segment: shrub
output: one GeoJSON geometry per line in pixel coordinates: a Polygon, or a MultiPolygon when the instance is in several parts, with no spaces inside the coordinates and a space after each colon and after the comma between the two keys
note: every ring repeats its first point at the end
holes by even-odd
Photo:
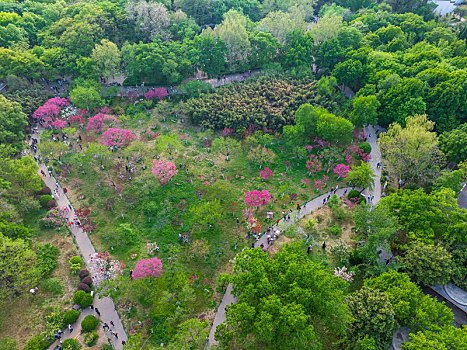
{"type": "Polygon", "coordinates": [[[52,193],[50,188],[48,187],[43,187],[40,192],[40,194],[46,195],[50,195],[52,193]]]}
{"type": "Polygon", "coordinates": [[[330,229],[331,233],[335,236],[337,236],[341,234],[341,228],[336,224],[334,224],[330,229]]]}
{"type": "Polygon", "coordinates": [[[57,206],[56,201],[52,199],[53,200],[48,201],[47,204],[47,208],[51,208],[50,209],[55,207],[57,206]]]}
{"type": "Polygon", "coordinates": [[[349,201],[351,199],[359,198],[360,196],[360,192],[357,190],[351,190],[352,191],[349,191],[348,197],[349,201]]]}
{"type": "Polygon", "coordinates": [[[80,257],[78,256],[73,256],[70,260],[70,264],[81,264],[82,261],[80,257]]]}
{"type": "Polygon", "coordinates": [[[89,286],[91,286],[93,281],[92,282],[92,278],[89,276],[87,276],[83,278],[81,282],[87,284],[89,286]]]}
{"type": "Polygon", "coordinates": [[[79,311],[72,309],[74,310],[68,310],[65,314],[63,318],[64,325],[65,324],[71,324],[75,323],[79,316],[79,311]]]}
{"type": "Polygon", "coordinates": [[[80,290],[74,293],[73,299],[74,303],[80,305],[82,309],[83,308],[89,307],[92,303],[93,301],[93,297],[89,294],[82,290],[80,290]]]}
{"type": "Polygon", "coordinates": [[[368,142],[364,142],[359,145],[359,149],[363,151],[363,152],[368,154],[371,153],[371,149],[372,149],[370,144],[368,142]]]}
{"type": "Polygon", "coordinates": [[[88,315],[82,320],[81,325],[82,329],[85,331],[90,332],[96,329],[98,324],[98,321],[96,317],[92,315],[88,315]]]}
{"type": "Polygon", "coordinates": [[[380,178],[380,183],[383,184],[388,180],[387,177],[383,176],[380,178]]]}
{"type": "Polygon", "coordinates": [[[55,296],[62,296],[63,294],[62,287],[63,289],[63,287],[60,281],[56,278],[49,278],[51,279],[43,280],[41,283],[41,288],[46,292],[50,293],[55,296]]]}
{"type": "Polygon", "coordinates": [[[79,274],[79,278],[82,279],[83,279],[88,276],[90,275],[88,274],[90,274],[88,270],[84,269],[82,270],[80,270],[79,274]]]}
{"type": "Polygon", "coordinates": [[[40,195],[39,201],[40,205],[44,208],[46,208],[49,201],[53,200],[53,197],[50,195],[42,195],[41,197],[40,195]]]}
{"type": "Polygon", "coordinates": [[[84,291],[88,293],[90,292],[90,288],[88,284],[84,283],[79,283],[77,287],[78,292],[80,290],[84,291]]]}
{"type": "Polygon", "coordinates": [[[36,336],[32,338],[31,338],[26,345],[23,350],[43,350],[45,349],[47,345],[44,340],[41,336],[36,336]]]}
{"type": "Polygon", "coordinates": [[[80,346],[78,342],[74,339],[73,338],[69,338],[64,341],[61,348],[63,350],[80,350],[80,346]]]}
{"type": "Polygon", "coordinates": [[[92,346],[96,344],[98,338],[98,334],[94,331],[90,331],[92,332],[86,333],[83,336],[84,342],[85,342],[87,346],[92,346]]]}
{"type": "Polygon", "coordinates": [[[383,170],[382,173],[383,176],[388,176],[389,172],[387,170],[383,170]]]}

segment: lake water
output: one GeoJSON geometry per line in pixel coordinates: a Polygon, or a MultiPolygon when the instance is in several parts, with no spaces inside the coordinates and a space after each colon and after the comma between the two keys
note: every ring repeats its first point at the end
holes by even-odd
{"type": "Polygon", "coordinates": [[[438,6],[435,10],[435,12],[441,15],[444,15],[449,13],[453,11],[456,7],[456,5],[448,0],[433,0],[434,3],[438,5],[438,6]]]}

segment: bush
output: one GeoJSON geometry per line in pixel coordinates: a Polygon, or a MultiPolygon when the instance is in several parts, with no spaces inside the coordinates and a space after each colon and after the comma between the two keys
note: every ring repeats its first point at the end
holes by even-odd
{"type": "Polygon", "coordinates": [[[83,278],[81,282],[87,284],[89,286],[91,286],[93,281],[92,282],[92,278],[89,276],[87,276],[83,278]]]}
{"type": "Polygon", "coordinates": [[[352,199],[359,198],[360,196],[360,192],[357,190],[353,190],[349,191],[349,192],[348,196],[347,196],[349,200],[352,199]]]}
{"type": "Polygon", "coordinates": [[[383,170],[382,173],[383,176],[388,176],[389,172],[387,170],[383,170]]]}
{"type": "Polygon", "coordinates": [[[39,197],[39,202],[41,206],[41,207],[46,208],[49,201],[53,200],[53,197],[50,195],[43,195],[39,197]]]}
{"type": "Polygon", "coordinates": [[[90,288],[88,284],[84,283],[79,283],[77,287],[78,292],[80,290],[84,291],[88,293],[90,292],[90,288]]]}
{"type": "Polygon", "coordinates": [[[371,153],[371,149],[372,149],[370,144],[368,142],[364,142],[359,145],[359,149],[363,151],[363,152],[368,154],[371,153]]]}
{"type": "Polygon", "coordinates": [[[81,325],[82,329],[85,331],[90,332],[96,329],[98,324],[98,321],[96,317],[92,315],[88,315],[82,320],[81,325]]]}
{"type": "Polygon", "coordinates": [[[380,183],[383,184],[388,180],[387,177],[383,176],[380,178],[380,183]]]}
{"type": "Polygon", "coordinates": [[[80,270],[79,275],[79,277],[81,280],[88,276],[90,275],[88,274],[90,274],[88,270],[84,269],[82,270],[80,270]]]}
{"type": "Polygon", "coordinates": [[[47,187],[43,187],[40,192],[40,194],[46,195],[50,195],[52,192],[50,188],[46,186],[47,187]]]}
{"type": "Polygon", "coordinates": [[[71,324],[75,323],[79,316],[79,311],[72,309],[74,310],[68,310],[65,314],[63,318],[64,325],[65,324],[71,324]]]}
{"type": "Polygon", "coordinates": [[[330,232],[335,236],[339,236],[341,233],[341,228],[336,224],[335,224],[330,228],[330,232]]]}
{"type": "Polygon", "coordinates": [[[40,336],[36,336],[32,338],[31,338],[26,345],[23,350],[43,350],[45,349],[47,345],[43,338],[40,336]]]}
{"type": "Polygon", "coordinates": [[[82,260],[79,256],[72,256],[74,257],[70,258],[70,264],[81,264],[82,260]]]}
{"type": "Polygon", "coordinates": [[[85,342],[87,346],[92,346],[96,344],[98,338],[98,334],[94,331],[90,331],[92,332],[86,333],[83,336],[84,342],[85,342]]]}
{"type": "Polygon", "coordinates": [[[63,287],[60,281],[56,278],[49,278],[51,279],[43,280],[41,283],[41,288],[46,292],[50,293],[55,296],[63,296],[63,292],[62,289],[63,287]]]}
{"type": "Polygon", "coordinates": [[[79,344],[75,339],[71,338],[69,338],[64,341],[61,348],[63,350],[80,350],[80,348],[81,348],[79,344]]]}
{"type": "Polygon", "coordinates": [[[53,200],[48,201],[47,204],[47,208],[51,209],[52,208],[56,207],[57,206],[56,201],[52,199],[53,200]]]}
{"type": "Polygon", "coordinates": [[[82,290],[80,290],[74,293],[73,299],[74,303],[80,305],[81,308],[85,308],[90,306],[91,305],[93,301],[93,297],[89,294],[82,290]]]}

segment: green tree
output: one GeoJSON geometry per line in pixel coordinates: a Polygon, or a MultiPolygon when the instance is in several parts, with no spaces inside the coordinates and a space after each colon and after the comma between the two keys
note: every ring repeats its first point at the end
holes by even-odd
{"type": "Polygon", "coordinates": [[[285,44],[289,33],[296,31],[303,31],[306,26],[305,17],[304,13],[302,13],[295,11],[292,13],[288,13],[280,11],[271,12],[258,23],[257,29],[262,32],[267,32],[272,33],[277,40],[282,44],[285,44]]]}
{"type": "Polygon", "coordinates": [[[190,212],[192,220],[194,224],[199,224],[201,227],[208,226],[212,227],[218,222],[222,215],[223,209],[221,205],[219,200],[214,199],[207,202],[202,202],[190,208],[190,212]]]}
{"type": "Polygon", "coordinates": [[[91,86],[87,87],[82,86],[78,86],[70,91],[70,95],[71,101],[76,107],[83,109],[92,110],[102,106],[103,102],[100,95],[98,91],[95,87],[91,86]]]}
{"type": "Polygon", "coordinates": [[[404,265],[407,272],[413,279],[419,283],[432,286],[449,282],[452,272],[452,256],[446,249],[439,245],[429,245],[422,242],[415,241],[408,249],[401,261],[404,265]]]}
{"type": "Polygon", "coordinates": [[[448,160],[453,162],[458,163],[467,159],[467,123],[464,123],[455,129],[442,133],[439,138],[440,148],[446,156],[448,160]]]}
{"type": "Polygon", "coordinates": [[[194,45],[197,51],[199,59],[198,58],[198,63],[200,70],[204,72],[211,78],[216,76],[223,72],[225,68],[225,57],[227,50],[225,43],[220,39],[201,34],[201,35],[194,37],[194,45]]]}
{"type": "Polygon", "coordinates": [[[276,155],[273,151],[261,145],[252,148],[248,154],[247,158],[251,160],[260,166],[260,169],[264,163],[274,163],[274,158],[275,160],[276,155]]]}
{"type": "Polygon", "coordinates": [[[330,142],[337,143],[342,143],[344,144],[350,141],[353,130],[353,126],[351,122],[344,118],[328,113],[323,113],[319,118],[316,127],[316,132],[318,137],[330,142]]]}
{"type": "Polygon", "coordinates": [[[305,258],[303,249],[299,244],[285,245],[282,251],[271,256],[257,248],[245,252],[237,256],[232,276],[226,278],[233,284],[233,294],[238,298],[238,302],[228,307],[226,314],[226,322],[217,327],[216,338],[224,346],[234,343],[240,343],[254,347],[266,347],[270,349],[318,349],[322,347],[312,324],[316,322],[324,323],[335,335],[342,336],[351,319],[344,300],[345,281],[330,274],[320,265],[305,258]]]}
{"type": "Polygon", "coordinates": [[[121,55],[117,45],[110,41],[106,39],[102,39],[101,44],[96,44],[92,52],[91,57],[95,63],[95,69],[97,74],[105,79],[112,77],[117,73],[120,67],[121,59],[121,55]]]}
{"type": "Polygon", "coordinates": [[[334,76],[341,85],[346,85],[355,90],[357,90],[363,85],[363,81],[365,77],[365,70],[362,64],[359,60],[351,59],[341,62],[337,63],[334,68],[332,72],[332,76],[334,76]]]}
{"type": "Polygon", "coordinates": [[[1,338],[0,339],[0,350],[16,350],[18,349],[16,340],[11,338],[11,337],[7,335],[1,338]]]}
{"type": "Polygon", "coordinates": [[[381,106],[375,95],[370,95],[368,96],[359,96],[354,99],[353,104],[353,109],[349,116],[350,121],[356,126],[361,127],[365,125],[374,125],[378,123],[378,108],[381,106]]]}
{"type": "Polygon", "coordinates": [[[443,163],[443,156],[438,147],[438,138],[435,132],[431,132],[435,124],[428,120],[426,115],[416,115],[406,119],[405,128],[396,123],[392,124],[386,133],[380,135],[379,140],[379,144],[383,156],[386,160],[390,169],[398,178],[402,180],[403,184],[412,183],[423,185],[435,178],[439,173],[440,167],[443,163]]]}
{"type": "Polygon", "coordinates": [[[465,179],[467,175],[461,170],[456,170],[452,171],[444,170],[439,177],[436,178],[433,184],[433,190],[438,191],[444,188],[452,189],[455,193],[459,193],[463,187],[462,183],[464,179],[465,179]]]}
{"type": "Polygon", "coordinates": [[[467,327],[463,326],[460,328],[456,328],[451,325],[447,325],[439,331],[421,331],[417,333],[409,333],[410,341],[402,344],[402,349],[405,350],[433,349],[446,350],[461,350],[465,349],[465,344],[467,344],[467,327]]]}
{"type": "Polygon", "coordinates": [[[402,232],[411,240],[419,240],[426,243],[433,243],[433,240],[446,240],[451,241],[457,239],[464,241],[467,233],[467,213],[459,209],[454,191],[449,189],[445,189],[429,194],[425,193],[422,188],[415,191],[407,190],[401,190],[382,199],[380,203],[387,205],[393,215],[397,216],[403,228],[402,232]]]}
{"type": "Polygon", "coordinates": [[[209,334],[209,330],[208,325],[206,321],[201,321],[196,318],[192,318],[194,319],[189,319],[184,322],[180,324],[177,332],[172,340],[169,344],[169,350],[176,350],[180,349],[193,350],[199,349],[203,347],[205,343],[205,341],[209,334]]]}
{"type": "Polygon", "coordinates": [[[234,156],[238,153],[241,148],[241,147],[240,143],[236,140],[230,137],[225,137],[227,138],[217,138],[213,141],[212,146],[213,152],[218,152],[225,156],[226,156],[226,160],[229,160],[229,156],[234,156]]]}
{"type": "Polygon", "coordinates": [[[14,159],[8,160],[2,164],[0,164],[0,175],[11,184],[10,192],[14,194],[18,201],[38,191],[42,188],[42,184],[40,176],[38,174],[38,165],[30,155],[19,159],[14,159]]]}
{"type": "Polygon", "coordinates": [[[235,10],[230,10],[224,14],[224,19],[217,29],[218,36],[225,44],[227,48],[227,53],[226,58],[228,63],[232,68],[238,60],[242,61],[249,55],[251,47],[246,28],[247,20],[243,15],[235,10]]]}
{"type": "Polygon", "coordinates": [[[386,349],[394,333],[398,327],[390,301],[387,295],[383,292],[366,287],[363,288],[347,297],[346,302],[354,319],[352,326],[349,332],[354,341],[367,335],[375,340],[377,349],[386,349]]]}
{"type": "Polygon", "coordinates": [[[21,105],[19,103],[10,101],[0,94],[0,143],[8,143],[20,141],[24,136],[24,129],[27,124],[27,116],[22,111],[21,105]]]}
{"type": "Polygon", "coordinates": [[[182,147],[177,136],[178,135],[171,134],[173,135],[162,135],[157,138],[155,148],[157,153],[161,153],[165,152],[169,154],[171,160],[177,151],[182,147]]]}
{"type": "Polygon", "coordinates": [[[28,292],[31,287],[38,281],[38,275],[33,267],[36,259],[36,257],[34,253],[22,239],[13,240],[0,234],[0,285],[2,292],[0,298],[0,304],[9,301],[18,295],[28,292]]]}
{"type": "Polygon", "coordinates": [[[351,171],[348,172],[346,178],[353,186],[361,188],[363,192],[363,190],[368,187],[371,191],[373,188],[375,180],[375,175],[373,169],[370,164],[365,162],[361,162],[360,166],[354,166],[351,171]]]}

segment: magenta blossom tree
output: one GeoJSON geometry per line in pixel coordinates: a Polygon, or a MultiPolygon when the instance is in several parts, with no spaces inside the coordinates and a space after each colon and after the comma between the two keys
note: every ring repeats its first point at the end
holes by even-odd
{"type": "Polygon", "coordinates": [[[170,161],[158,160],[154,160],[152,168],[152,172],[159,180],[161,185],[166,185],[169,180],[175,175],[176,175],[178,171],[174,163],[170,161]]]}
{"type": "Polygon", "coordinates": [[[61,109],[70,105],[70,104],[69,100],[65,98],[56,97],[48,100],[45,104],[41,106],[34,112],[33,117],[34,118],[38,119],[48,117],[57,117],[61,109]]]}
{"type": "Polygon", "coordinates": [[[301,179],[301,180],[302,185],[305,189],[307,186],[310,182],[310,180],[306,178],[302,178],[304,179],[301,179]]]}
{"type": "Polygon", "coordinates": [[[349,165],[341,164],[337,164],[337,166],[333,169],[334,173],[336,173],[337,174],[339,178],[345,178],[347,174],[350,170],[350,166],[349,165]]]}
{"type": "Polygon", "coordinates": [[[92,117],[88,118],[88,123],[86,129],[86,130],[91,131],[100,132],[105,122],[112,122],[118,120],[115,116],[107,114],[101,112],[92,117]]]}
{"type": "Polygon", "coordinates": [[[132,277],[135,279],[139,279],[147,277],[158,277],[162,275],[163,271],[162,269],[163,265],[161,260],[155,257],[153,258],[145,259],[138,261],[133,271],[132,277]]]}
{"type": "Polygon", "coordinates": [[[66,122],[59,119],[58,119],[51,123],[52,127],[53,125],[57,130],[62,129],[66,126],[66,122]]]}
{"type": "Polygon", "coordinates": [[[120,129],[116,128],[110,128],[102,134],[102,144],[108,146],[127,146],[128,144],[136,139],[136,137],[131,130],[120,129]]]}
{"type": "Polygon", "coordinates": [[[307,160],[306,165],[307,168],[309,172],[309,177],[313,173],[321,171],[322,165],[322,164],[318,157],[314,155],[311,155],[309,160],[307,160]]]}
{"type": "Polygon", "coordinates": [[[323,180],[321,180],[315,179],[314,182],[313,187],[318,191],[323,188],[324,188],[325,185],[323,180]]]}
{"type": "Polygon", "coordinates": [[[267,167],[263,169],[265,170],[260,171],[259,176],[262,180],[267,181],[273,179],[273,172],[267,167]]]}
{"type": "Polygon", "coordinates": [[[257,208],[261,206],[266,204],[271,198],[268,191],[266,190],[259,191],[257,190],[253,190],[255,191],[248,192],[245,197],[244,202],[246,206],[257,208]]]}

